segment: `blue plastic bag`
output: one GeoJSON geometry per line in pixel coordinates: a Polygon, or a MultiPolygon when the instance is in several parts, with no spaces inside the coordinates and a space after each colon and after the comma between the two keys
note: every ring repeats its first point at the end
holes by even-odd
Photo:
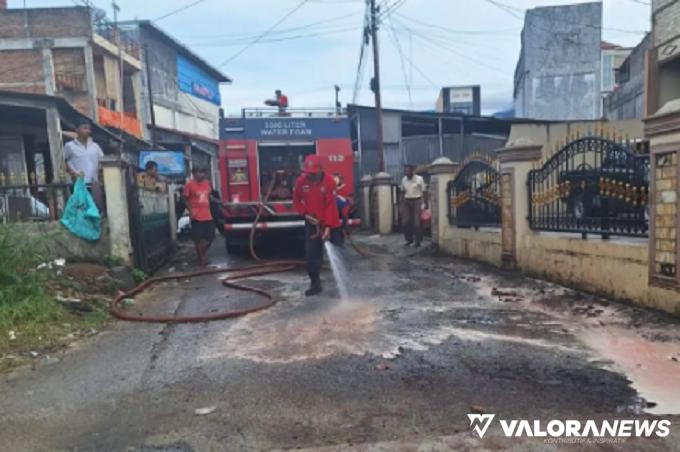
{"type": "Polygon", "coordinates": [[[96,241],[100,239],[101,233],[101,218],[100,213],[92,197],[88,191],[83,178],[79,176],[74,185],[74,190],[65,207],[61,222],[71,233],[83,239],[90,241],[96,241]]]}

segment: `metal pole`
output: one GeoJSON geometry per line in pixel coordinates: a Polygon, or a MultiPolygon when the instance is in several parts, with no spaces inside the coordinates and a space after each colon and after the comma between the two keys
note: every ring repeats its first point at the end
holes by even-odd
{"type": "Polygon", "coordinates": [[[384,173],[385,169],[384,154],[383,131],[383,125],[380,82],[379,59],[377,12],[375,0],[370,0],[371,24],[371,32],[373,48],[374,64],[374,77],[372,87],[375,97],[376,120],[377,132],[377,148],[379,160],[379,171],[384,173]]]}
{"type": "Polygon", "coordinates": [[[339,97],[340,87],[337,85],[334,86],[335,92],[335,99],[336,115],[340,115],[341,113],[341,105],[339,99],[339,97]]]}
{"type": "Polygon", "coordinates": [[[157,148],[157,144],[156,121],[155,116],[153,95],[152,84],[151,71],[150,67],[148,45],[144,45],[144,54],[146,70],[147,82],[147,91],[148,95],[150,112],[151,128],[151,132],[152,146],[155,151],[157,148]]]}

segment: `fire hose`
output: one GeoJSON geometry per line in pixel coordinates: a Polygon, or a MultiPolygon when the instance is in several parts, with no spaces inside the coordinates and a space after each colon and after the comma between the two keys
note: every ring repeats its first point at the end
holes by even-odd
{"type": "MultiPolygon", "coordinates": [[[[151,323],[192,323],[212,321],[243,316],[270,308],[278,302],[272,294],[262,289],[237,283],[238,280],[247,278],[291,271],[304,266],[306,262],[298,260],[274,261],[265,261],[257,255],[254,245],[256,228],[265,206],[274,188],[275,179],[273,177],[264,200],[260,204],[250,232],[249,241],[250,256],[258,263],[254,265],[234,268],[211,268],[194,271],[154,277],[148,279],[131,290],[119,293],[111,302],[110,310],[112,315],[121,320],[151,323]],[[240,291],[255,293],[268,300],[264,304],[249,308],[204,314],[190,315],[150,315],[140,314],[136,315],[125,310],[121,306],[121,301],[135,296],[156,284],[167,281],[190,279],[196,277],[214,274],[228,274],[221,280],[222,286],[240,291]]],[[[367,256],[352,240],[348,233],[348,238],[354,249],[362,255],[367,256]]]]}

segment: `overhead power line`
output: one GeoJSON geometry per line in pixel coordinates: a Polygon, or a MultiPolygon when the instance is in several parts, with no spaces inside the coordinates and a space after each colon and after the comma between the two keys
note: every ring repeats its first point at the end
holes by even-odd
{"type": "Polygon", "coordinates": [[[369,14],[368,3],[364,12],[364,20],[362,30],[360,53],[354,85],[352,100],[352,104],[356,104],[363,80],[363,76],[365,67],[364,62],[365,51],[369,41],[369,14]]]}
{"type": "MultiPolygon", "coordinates": [[[[258,41],[258,44],[272,43],[286,41],[311,38],[312,37],[320,37],[327,36],[355,31],[360,28],[355,25],[353,26],[349,26],[339,27],[322,31],[311,33],[269,38],[262,39],[258,41]]],[[[244,39],[230,40],[222,41],[222,40],[200,43],[192,43],[192,47],[223,47],[241,45],[248,41],[244,39]]]]}
{"type": "Polygon", "coordinates": [[[206,0],[197,0],[184,6],[174,10],[170,12],[155,19],[153,21],[157,22],[164,19],[184,11],[204,2],[206,0]]]}
{"type": "Polygon", "coordinates": [[[402,72],[404,78],[405,86],[407,90],[409,102],[409,108],[411,108],[413,104],[411,88],[409,79],[405,64],[405,57],[398,37],[394,29],[392,18],[388,15],[388,20],[390,28],[391,36],[400,57],[400,64],[402,72]]]}
{"type": "Polygon", "coordinates": [[[465,30],[453,29],[430,23],[397,13],[395,14],[401,19],[427,27],[431,29],[439,30],[443,32],[454,34],[473,35],[483,35],[487,34],[492,35],[498,35],[502,33],[520,31],[515,28],[476,30],[465,30]]]}
{"type": "Polygon", "coordinates": [[[258,36],[253,40],[247,44],[241,49],[218,66],[220,69],[235,59],[246,51],[251,47],[256,44],[262,39],[266,36],[303,6],[311,0],[301,0],[295,7],[289,11],[281,18],[270,27],[258,36]]]}
{"type": "MultiPolygon", "coordinates": [[[[622,33],[637,34],[646,34],[648,31],[627,29],[612,27],[604,27],[601,25],[592,25],[588,23],[571,21],[566,19],[550,17],[533,9],[524,10],[495,0],[484,0],[488,3],[502,10],[516,18],[522,21],[525,19],[516,13],[524,13],[528,16],[531,15],[553,23],[564,23],[592,29],[613,31],[622,33]]],[[[534,25],[538,28],[551,33],[555,31],[552,29],[534,25]]]]}
{"type": "Polygon", "coordinates": [[[407,0],[395,0],[395,2],[390,5],[387,4],[387,0],[385,3],[386,8],[380,12],[379,18],[382,19],[387,18],[392,14],[397,13],[395,12],[405,4],[407,0]]]}
{"type": "MultiPolygon", "coordinates": [[[[270,36],[275,35],[284,35],[292,32],[303,31],[311,31],[314,29],[333,23],[349,19],[364,14],[362,11],[356,11],[351,13],[309,23],[299,26],[274,30],[269,33],[270,36]]],[[[236,34],[223,34],[196,36],[191,36],[187,38],[206,39],[243,39],[248,40],[256,38],[260,33],[238,33],[236,34]]],[[[333,27],[355,24],[353,20],[345,24],[340,24],[330,25],[333,27]]]]}
{"type": "Polygon", "coordinates": [[[479,66],[483,67],[490,70],[504,74],[507,72],[502,69],[470,56],[463,53],[453,48],[441,43],[422,33],[417,32],[411,29],[403,24],[400,25],[415,36],[426,42],[439,48],[445,50],[462,58],[472,62],[479,66]]]}

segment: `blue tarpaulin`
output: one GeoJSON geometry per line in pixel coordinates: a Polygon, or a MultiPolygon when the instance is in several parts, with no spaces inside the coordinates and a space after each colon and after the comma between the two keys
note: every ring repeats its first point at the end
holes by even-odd
{"type": "Polygon", "coordinates": [[[100,239],[101,233],[101,215],[92,197],[88,191],[83,178],[79,177],[75,183],[74,190],[65,207],[61,222],[71,233],[83,239],[90,241],[96,241],[100,239]]]}

